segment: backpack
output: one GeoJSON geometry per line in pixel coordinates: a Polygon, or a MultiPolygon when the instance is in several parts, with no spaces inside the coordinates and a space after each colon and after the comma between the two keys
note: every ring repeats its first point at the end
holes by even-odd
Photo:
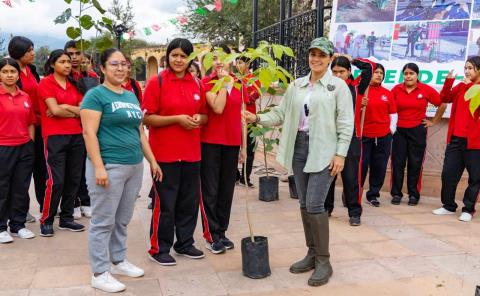
{"type": "Polygon", "coordinates": [[[84,94],[89,90],[99,85],[99,82],[97,78],[89,77],[87,72],[82,72],[83,75],[84,76],[79,79],[78,78],[77,84],[78,88],[82,94],[84,94]]]}
{"type": "Polygon", "coordinates": [[[139,97],[139,90],[136,84],[136,83],[135,79],[131,78],[130,79],[130,83],[134,92],[135,96],[136,94],[137,100],[139,97]]]}

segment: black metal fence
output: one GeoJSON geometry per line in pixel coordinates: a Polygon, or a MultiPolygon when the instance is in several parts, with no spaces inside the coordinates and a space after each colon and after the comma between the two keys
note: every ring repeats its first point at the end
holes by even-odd
{"type": "MultiPolygon", "coordinates": [[[[280,14],[280,22],[262,29],[256,30],[256,16],[257,12],[254,12],[254,16],[253,27],[254,27],[253,42],[255,46],[262,40],[272,43],[278,43],[292,48],[296,55],[296,59],[288,58],[284,59],[283,64],[284,68],[297,77],[301,77],[309,73],[308,62],[308,48],[312,40],[316,37],[323,36],[324,32],[324,25],[325,21],[330,19],[332,6],[325,6],[324,0],[316,0],[316,8],[295,16],[286,18],[285,13],[286,7],[285,0],[280,0],[282,4],[280,14]]],[[[254,10],[256,5],[254,0],[254,10]]],[[[290,6],[289,11],[292,11],[290,6]]]]}

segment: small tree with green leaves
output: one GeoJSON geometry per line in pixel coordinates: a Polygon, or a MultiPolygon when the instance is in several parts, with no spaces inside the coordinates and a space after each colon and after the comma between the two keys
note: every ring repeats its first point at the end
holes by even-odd
{"type": "MultiPolygon", "coordinates": [[[[249,73],[242,74],[240,71],[232,72],[236,79],[232,82],[233,77],[227,76],[220,79],[210,81],[214,84],[211,91],[215,93],[227,84],[232,83],[242,93],[242,101],[245,102],[244,93],[242,88],[260,83],[259,91],[262,101],[265,96],[269,101],[276,95],[279,89],[286,89],[293,77],[287,70],[280,66],[282,59],[286,56],[294,58],[294,54],[292,48],[277,44],[271,44],[263,40],[257,48],[249,48],[242,53],[234,53],[228,54],[219,49],[204,54],[203,59],[203,65],[206,72],[212,68],[215,57],[224,64],[229,64],[242,57],[249,61],[247,63],[249,69],[251,65],[256,65],[251,78],[246,77],[249,73]]],[[[272,150],[274,145],[278,143],[278,139],[271,136],[274,129],[269,127],[255,126],[250,126],[251,134],[260,139],[263,145],[265,166],[268,178],[268,173],[267,152],[272,150]]],[[[243,144],[246,145],[247,133],[247,125],[243,122],[243,144]]],[[[247,218],[249,226],[251,239],[254,241],[250,220],[247,203],[247,218]]],[[[267,103],[267,107],[259,111],[259,113],[268,113],[272,105],[267,103]]],[[[193,60],[202,53],[198,52],[191,53],[190,59],[193,60]]],[[[242,109],[245,112],[245,103],[242,109]]]]}
{"type": "MultiPolygon", "coordinates": [[[[113,22],[110,18],[103,16],[107,10],[103,9],[98,0],[64,0],[69,6],[77,5],[78,9],[74,13],[75,8],[68,8],[55,18],[54,23],[57,24],[65,24],[73,19],[75,21],[75,25],[69,26],[66,30],[66,35],[73,40],[77,40],[77,47],[83,51],[85,51],[92,47],[92,43],[90,41],[83,39],[83,32],[95,28],[97,36],[105,32],[113,33],[113,22]],[[85,12],[91,9],[95,9],[102,15],[101,19],[96,20],[90,15],[85,12]]],[[[112,39],[105,36],[97,41],[95,45],[98,49],[104,49],[112,46],[112,39]]]]}

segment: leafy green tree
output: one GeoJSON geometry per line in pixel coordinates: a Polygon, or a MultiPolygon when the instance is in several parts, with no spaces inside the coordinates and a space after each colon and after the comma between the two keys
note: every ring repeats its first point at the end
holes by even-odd
{"type": "Polygon", "coordinates": [[[40,75],[44,75],[44,66],[47,60],[51,50],[50,50],[48,46],[41,46],[35,50],[35,56],[34,65],[36,66],[37,70],[37,71],[40,75]]]}
{"type": "MultiPolygon", "coordinates": [[[[234,46],[244,45],[247,47],[251,45],[252,39],[252,27],[253,11],[252,1],[238,1],[237,4],[232,4],[227,1],[223,1],[222,11],[218,12],[216,10],[210,11],[204,8],[205,5],[212,4],[212,0],[185,0],[188,11],[193,11],[187,16],[188,22],[184,25],[179,25],[182,32],[190,35],[195,38],[201,38],[213,43],[220,41],[225,42],[234,46]]],[[[279,1],[263,0],[259,0],[259,29],[273,24],[279,20],[279,1]]]]}
{"type": "Polygon", "coordinates": [[[66,30],[66,35],[73,40],[78,40],[78,47],[84,51],[91,47],[92,44],[87,40],[83,40],[83,31],[92,29],[93,27],[96,31],[97,35],[105,31],[113,33],[113,22],[110,18],[103,16],[99,20],[95,20],[92,16],[86,13],[90,9],[95,8],[101,15],[104,15],[106,11],[101,7],[99,0],[63,0],[70,6],[78,5],[78,11],[74,12],[71,7],[67,8],[64,12],[55,18],[54,23],[57,24],[64,24],[73,19],[75,22],[75,26],[69,26],[66,30]]]}
{"type": "MultiPolygon", "coordinates": [[[[0,37],[0,58],[4,57],[5,55],[6,57],[6,42],[5,38],[0,37]]],[[[0,29],[0,34],[1,32],[1,27],[0,29]]]]}
{"type": "Polygon", "coordinates": [[[134,14],[132,5],[131,4],[131,0],[127,0],[124,6],[123,1],[119,0],[113,0],[112,4],[111,5],[108,9],[108,13],[112,16],[111,19],[118,20],[126,27],[128,31],[133,31],[135,28],[136,23],[134,21],[135,14],[134,14]]]}

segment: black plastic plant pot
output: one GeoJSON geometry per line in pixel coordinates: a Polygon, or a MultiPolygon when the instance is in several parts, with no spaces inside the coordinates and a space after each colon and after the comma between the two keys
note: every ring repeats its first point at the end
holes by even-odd
{"type": "Polygon", "coordinates": [[[267,277],[271,275],[271,271],[269,263],[268,238],[261,236],[254,236],[254,242],[252,242],[251,237],[247,237],[243,238],[241,242],[242,264],[242,271],[244,276],[254,279],[259,279],[267,277]]]}
{"type": "Polygon", "coordinates": [[[271,176],[267,177],[263,176],[259,178],[259,199],[262,201],[271,202],[269,201],[274,201],[279,199],[279,178],[275,176],[271,176]]]}
{"type": "Polygon", "coordinates": [[[295,182],[294,177],[295,176],[291,175],[289,176],[288,177],[288,181],[289,187],[290,197],[294,199],[298,199],[298,196],[295,182]]]}

